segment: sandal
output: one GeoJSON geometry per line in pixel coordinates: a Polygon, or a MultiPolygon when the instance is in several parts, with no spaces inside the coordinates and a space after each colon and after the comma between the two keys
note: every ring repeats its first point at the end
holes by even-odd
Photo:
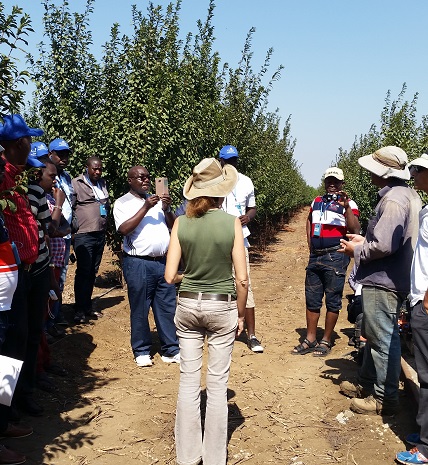
{"type": "Polygon", "coordinates": [[[329,341],[323,340],[321,340],[318,345],[313,351],[314,351],[313,356],[316,357],[324,357],[328,355],[331,351],[332,345],[329,341]]]}
{"type": "Polygon", "coordinates": [[[291,354],[296,355],[304,355],[315,350],[318,344],[317,340],[310,342],[306,337],[303,342],[297,346],[292,350],[291,354]]]}

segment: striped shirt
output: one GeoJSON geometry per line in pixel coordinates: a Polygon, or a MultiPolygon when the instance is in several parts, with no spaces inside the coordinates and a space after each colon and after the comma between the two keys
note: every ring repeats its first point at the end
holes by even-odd
{"type": "MultiPolygon", "coordinates": [[[[30,264],[34,263],[38,256],[38,229],[36,221],[31,211],[27,196],[16,192],[13,196],[9,197],[15,204],[17,208],[15,213],[11,212],[9,206],[3,212],[5,223],[9,233],[9,237],[11,241],[15,242],[18,250],[21,261],[26,264],[30,264]]],[[[4,180],[0,185],[0,191],[10,189],[16,186],[15,178],[22,173],[21,169],[11,164],[5,159],[6,163],[4,176],[4,180]]]]}
{"type": "MultiPolygon", "coordinates": [[[[313,200],[310,211],[311,217],[311,248],[316,249],[321,249],[339,246],[341,238],[346,238],[347,228],[345,214],[345,208],[336,201],[325,202],[320,195],[313,200]],[[314,234],[317,227],[318,233],[314,234]]],[[[359,216],[358,206],[353,200],[349,200],[349,204],[355,216],[359,216]]]]}
{"type": "Polygon", "coordinates": [[[37,274],[48,266],[50,259],[49,250],[45,238],[45,231],[42,225],[43,222],[51,222],[51,216],[47,202],[46,195],[43,189],[37,184],[30,182],[28,186],[28,196],[32,212],[37,221],[38,228],[39,246],[39,254],[37,259],[31,270],[32,275],[37,274]]]}

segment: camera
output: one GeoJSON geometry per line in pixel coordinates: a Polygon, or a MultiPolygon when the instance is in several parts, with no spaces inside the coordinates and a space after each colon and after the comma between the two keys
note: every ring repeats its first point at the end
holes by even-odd
{"type": "Polygon", "coordinates": [[[334,201],[338,201],[343,197],[339,194],[333,193],[326,193],[323,197],[323,201],[327,203],[330,202],[334,201]]]}

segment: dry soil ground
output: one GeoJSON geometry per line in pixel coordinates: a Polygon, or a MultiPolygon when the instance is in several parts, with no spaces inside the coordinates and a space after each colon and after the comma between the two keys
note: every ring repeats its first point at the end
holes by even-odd
{"type": "MultiPolygon", "coordinates": [[[[311,355],[294,356],[289,353],[304,333],[304,278],[307,253],[304,228],[307,211],[303,210],[278,235],[277,240],[252,265],[252,277],[257,307],[257,332],[265,348],[264,354],[254,354],[248,350],[243,339],[235,344],[229,387],[229,427],[228,464],[279,464],[309,465],[334,464],[353,465],[394,464],[394,454],[404,448],[403,439],[408,432],[414,431],[414,406],[402,391],[400,414],[393,418],[357,416],[339,421],[348,408],[350,400],[338,393],[340,380],[354,378],[357,368],[347,344],[350,327],[344,311],[340,316],[333,350],[327,358],[316,358],[311,355]]],[[[54,378],[59,389],[56,395],[38,391],[37,396],[46,409],[45,416],[38,418],[23,418],[34,427],[34,435],[6,443],[28,455],[28,464],[130,465],[175,464],[173,429],[180,366],[164,364],[160,359],[153,320],[154,366],[150,368],[138,368],[133,360],[129,342],[129,309],[125,289],[112,287],[112,257],[106,252],[101,271],[101,278],[94,292],[96,309],[104,311],[104,317],[87,325],[69,326],[66,337],[51,345],[55,360],[70,372],[67,378],[54,378]]],[[[66,303],[73,303],[70,284],[75,271],[72,264],[65,296],[66,303]]]]}

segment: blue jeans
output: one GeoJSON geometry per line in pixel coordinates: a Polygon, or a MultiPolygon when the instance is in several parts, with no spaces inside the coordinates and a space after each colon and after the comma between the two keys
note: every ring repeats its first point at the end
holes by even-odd
{"type": "Polygon", "coordinates": [[[367,343],[364,352],[363,362],[359,374],[359,383],[368,390],[374,390],[375,397],[384,404],[397,405],[399,400],[398,388],[399,384],[401,348],[397,320],[400,309],[405,297],[394,292],[374,286],[363,286],[362,293],[363,316],[362,331],[367,339],[367,343]]]}
{"type": "Polygon", "coordinates": [[[227,302],[215,301],[202,301],[197,299],[179,298],[175,320],[180,346],[180,376],[175,429],[177,465],[198,465],[202,458],[204,465],[225,465],[227,458],[227,438],[228,422],[227,387],[238,316],[236,301],[227,302]],[[202,435],[200,406],[201,372],[205,336],[208,344],[208,363],[206,381],[207,401],[204,430],[202,435]]]}
{"type": "Polygon", "coordinates": [[[172,356],[179,352],[178,342],[174,320],[176,301],[176,294],[175,285],[166,283],[164,278],[165,266],[165,257],[160,261],[151,261],[125,255],[123,259],[123,273],[127,286],[130,309],[131,335],[131,344],[134,356],[145,355],[150,353],[152,343],[150,327],[148,317],[150,307],[152,308],[163,355],[172,356]]]}
{"type": "Polygon", "coordinates": [[[346,271],[350,261],[349,257],[342,253],[336,252],[329,252],[322,255],[310,254],[309,261],[306,270],[305,288],[306,306],[308,310],[319,312],[321,308],[323,296],[325,295],[326,305],[327,311],[338,313],[342,307],[342,294],[345,281],[346,271]]]}
{"type": "Polygon", "coordinates": [[[101,262],[105,244],[105,231],[97,231],[88,233],[76,234],[74,240],[74,249],[77,261],[74,285],[75,301],[75,309],[76,313],[90,314],[92,306],[91,300],[96,276],[101,262]]]}

